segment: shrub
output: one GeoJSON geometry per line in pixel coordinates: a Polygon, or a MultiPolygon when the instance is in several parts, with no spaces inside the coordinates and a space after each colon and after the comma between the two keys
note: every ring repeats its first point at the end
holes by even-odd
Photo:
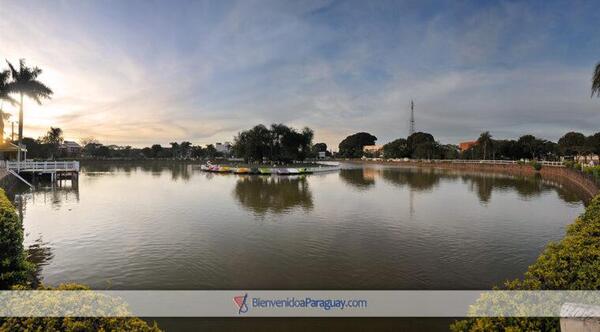
{"type": "Polygon", "coordinates": [[[27,284],[31,278],[33,270],[33,265],[27,262],[23,244],[24,233],[22,223],[17,214],[14,207],[6,196],[4,190],[0,189],[0,289],[5,290],[16,284],[27,284]]]}
{"type": "MultiPolygon", "coordinates": [[[[568,228],[566,236],[559,242],[549,244],[534,264],[529,267],[523,279],[505,282],[503,289],[512,290],[600,290],[600,195],[597,195],[590,203],[583,214],[572,224],[568,228]]],[[[491,330],[524,331],[538,330],[545,331],[559,331],[559,318],[526,318],[506,317],[504,318],[476,318],[457,321],[450,326],[452,331],[487,331],[491,330]]]]}
{"type": "MultiPolygon", "coordinates": [[[[0,331],[127,331],[148,332],[161,331],[154,322],[151,326],[145,321],[136,317],[13,317],[0,320],[0,331]]],[[[106,297],[100,294],[96,295],[92,293],[85,297],[91,302],[87,303],[79,297],[73,305],[81,305],[100,310],[104,309],[108,312],[126,312],[126,308],[122,303],[117,300],[106,297]]],[[[62,291],[71,290],[90,290],[86,286],[75,284],[64,284],[55,288],[43,287],[37,288],[41,290],[58,290],[62,291]]],[[[22,300],[18,303],[25,308],[33,308],[42,306],[45,304],[35,303],[27,303],[27,300],[22,300]]],[[[48,304],[51,308],[54,305],[52,296],[48,295],[48,304]]],[[[17,286],[15,289],[25,290],[28,287],[17,286]]],[[[62,305],[70,305],[67,303],[62,303],[62,305]]]]}
{"type": "Polygon", "coordinates": [[[534,169],[534,170],[539,171],[542,169],[542,164],[536,161],[533,161],[530,163],[531,165],[534,169]]]}

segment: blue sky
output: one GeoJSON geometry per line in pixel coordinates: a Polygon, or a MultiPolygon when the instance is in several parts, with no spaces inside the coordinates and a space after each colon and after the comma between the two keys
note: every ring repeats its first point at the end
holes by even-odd
{"type": "Polygon", "coordinates": [[[32,103],[26,104],[25,135],[39,136],[51,125],[62,127],[67,138],[76,139],[92,136],[103,142],[138,146],[184,140],[199,144],[231,140],[237,132],[259,123],[283,123],[297,127],[309,126],[315,130],[315,139],[335,148],[342,138],[360,130],[377,135],[379,144],[407,135],[410,99],[416,100],[416,129],[432,133],[439,141],[453,143],[474,138],[487,129],[497,138],[512,138],[527,133],[553,140],[572,129],[589,134],[600,130],[600,98],[590,99],[591,70],[600,59],[600,12],[593,1],[534,2],[438,1],[21,1],[0,0],[0,57],[15,61],[21,57],[45,70],[41,78],[55,90],[55,97],[40,107],[32,103]]]}

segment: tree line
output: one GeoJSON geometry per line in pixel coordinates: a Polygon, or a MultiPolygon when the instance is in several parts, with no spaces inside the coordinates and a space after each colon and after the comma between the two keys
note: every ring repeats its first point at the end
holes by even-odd
{"type": "Polygon", "coordinates": [[[338,156],[344,158],[376,157],[381,156],[388,158],[435,159],[492,159],[513,160],[526,159],[557,160],[563,156],[570,156],[592,154],[600,154],[600,132],[587,136],[578,132],[571,132],[564,134],[557,143],[530,135],[524,135],[517,139],[494,139],[489,132],[485,132],[465,150],[461,151],[457,145],[439,143],[431,134],[423,132],[417,132],[405,138],[399,138],[382,146],[382,155],[374,155],[363,151],[364,146],[374,145],[377,138],[369,133],[359,132],[345,138],[339,145],[338,156]]]}

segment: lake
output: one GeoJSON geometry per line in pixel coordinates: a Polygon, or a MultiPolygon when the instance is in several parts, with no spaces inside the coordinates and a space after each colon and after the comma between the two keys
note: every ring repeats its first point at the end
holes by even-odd
{"type": "Polygon", "coordinates": [[[437,170],[346,164],[340,172],[295,176],[264,176],[202,173],[197,165],[181,163],[102,163],[83,165],[78,183],[66,182],[55,188],[43,185],[32,192],[17,189],[13,194],[23,218],[26,235],[25,244],[38,267],[40,280],[50,285],[66,282],[82,283],[98,289],[488,289],[504,280],[520,277],[548,243],[563,238],[566,227],[585,209],[579,193],[558,184],[536,177],[520,177],[488,173],[463,173],[437,170]]]}

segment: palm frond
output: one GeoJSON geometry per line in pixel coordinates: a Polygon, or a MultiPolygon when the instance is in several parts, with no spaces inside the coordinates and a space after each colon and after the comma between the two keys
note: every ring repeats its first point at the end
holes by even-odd
{"type": "Polygon", "coordinates": [[[599,97],[600,97],[600,64],[599,62],[596,66],[594,75],[592,79],[592,89],[591,94],[592,98],[595,95],[599,97]]]}
{"type": "Polygon", "coordinates": [[[16,102],[10,95],[12,88],[11,90],[11,85],[9,81],[11,75],[10,71],[6,70],[4,71],[0,71],[0,100],[8,101],[13,106],[16,102]]]}

